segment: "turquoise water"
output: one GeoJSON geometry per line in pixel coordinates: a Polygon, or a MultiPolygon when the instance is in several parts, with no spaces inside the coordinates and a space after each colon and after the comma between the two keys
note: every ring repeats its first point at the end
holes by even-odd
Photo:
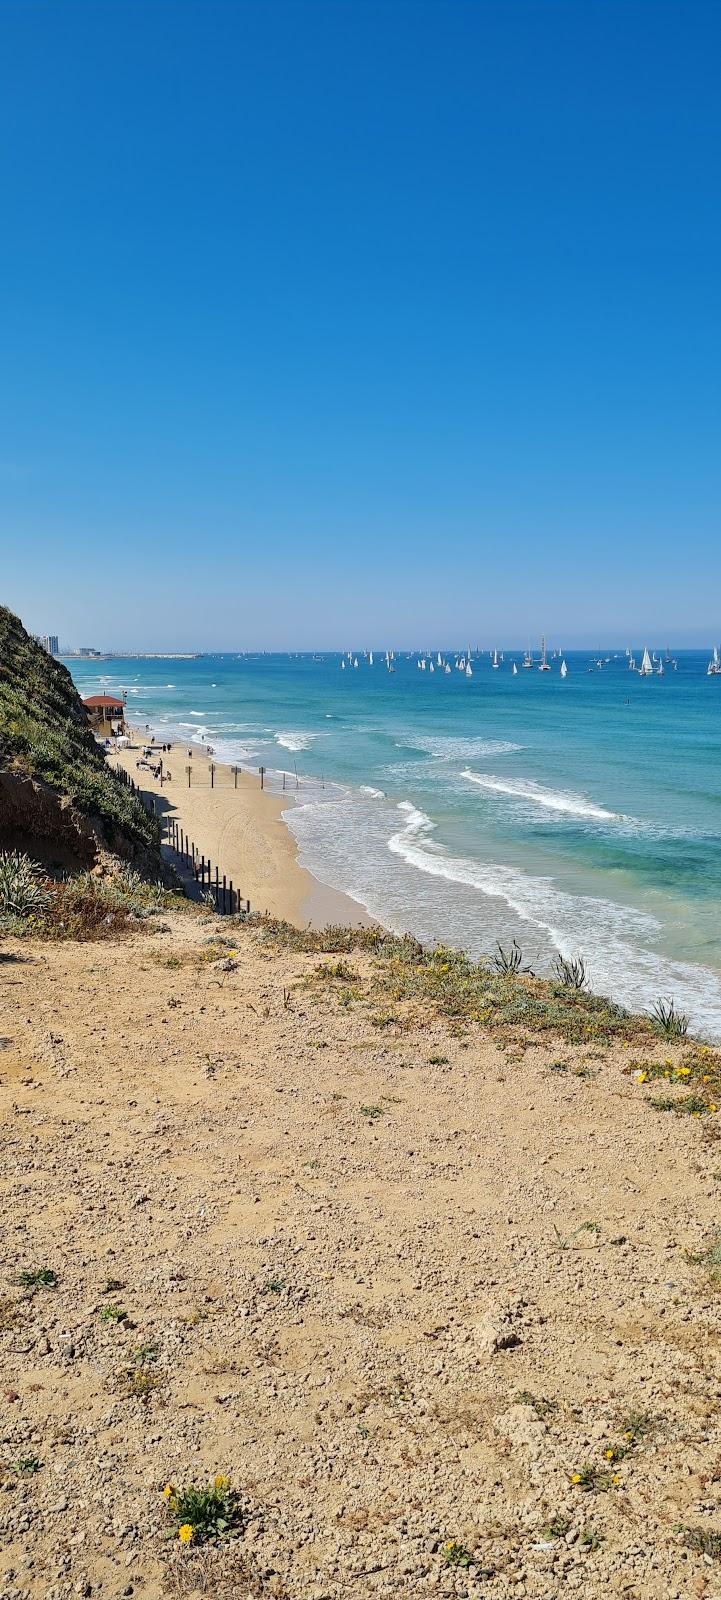
{"type": "Polygon", "coordinates": [[[395,658],[395,673],[387,673],[382,654],[341,671],[339,656],[213,655],[194,660],[71,662],[81,692],[128,690],[128,714],[162,736],[212,744],[219,759],[275,769],[294,775],[287,820],[298,841],[301,861],[320,879],[351,894],[389,927],[461,945],[477,955],[516,936],[527,957],[543,971],[555,953],[584,955],[593,987],[639,1009],[669,994],[689,1013],[694,1031],[721,1039],[721,677],[706,676],[708,653],[678,652],[678,669],[641,679],[620,655],[589,671],[595,657],[571,652],[565,681],[555,659],[549,672],[511,670],[511,655],[494,671],[488,653],[473,661],[473,675],[418,670],[415,656],[395,658]]]}

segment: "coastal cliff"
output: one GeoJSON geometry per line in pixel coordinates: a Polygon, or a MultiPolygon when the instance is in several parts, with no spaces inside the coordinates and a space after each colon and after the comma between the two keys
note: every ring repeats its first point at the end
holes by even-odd
{"type": "Polygon", "coordinates": [[[157,822],[110,768],[89,726],[86,712],[68,670],[29,635],[18,617],[5,607],[0,607],[0,849],[21,849],[48,865],[71,869],[92,867],[106,856],[119,857],[145,875],[158,875],[161,870],[157,822]]]}

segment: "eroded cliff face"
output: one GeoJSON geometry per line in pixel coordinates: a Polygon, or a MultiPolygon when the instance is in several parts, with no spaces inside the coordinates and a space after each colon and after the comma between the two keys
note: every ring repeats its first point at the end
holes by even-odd
{"type": "Polygon", "coordinates": [[[60,796],[49,786],[19,769],[0,769],[0,850],[21,850],[52,870],[107,870],[118,857],[146,876],[165,878],[165,873],[155,853],[123,835],[120,829],[112,830],[112,837],[101,822],[82,813],[68,797],[60,796]]]}
{"type": "Polygon", "coordinates": [[[79,813],[68,799],[57,795],[53,790],[25,774],[11,770],[0,770],[0,849],[20,849],[49,866],[56,865],[71,869],[91,868],[97,863],[100,847],[97,834],[90,821],[79,813]]]}

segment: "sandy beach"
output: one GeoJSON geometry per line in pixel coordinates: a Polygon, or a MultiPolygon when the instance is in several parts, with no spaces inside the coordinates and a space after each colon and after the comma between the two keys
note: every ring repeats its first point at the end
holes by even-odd
{"type": "Polygon", "coordinates": [[[261,788],[258,773],[239,769],[236,777],[233,769],[208,757],[199,747],[176,744],[163,756],[164,770],[171,773],[170,781],[159,782],[147,768],[138,769],[137,763],[147,736],[144,730],[129,726],[131,746],[112,753],[111,763],[123,768],[145,791],[161,796],[166,810],[190,836],[200,852],[211,859],[249,902],[253,911],[266,911],[300,926],[324,927],[330,923],[368,925],[371,921],[363,906],[322,883],[298,863],[296,844],[282,816],[294,797],[281,797],[261,788]],[[215,769],[211,786],[211,764],[215,769]]]}

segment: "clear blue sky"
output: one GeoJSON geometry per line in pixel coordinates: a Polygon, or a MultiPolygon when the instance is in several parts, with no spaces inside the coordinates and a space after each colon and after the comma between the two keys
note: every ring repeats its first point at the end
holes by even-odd
{"type": "Polygon", "coordinates": [[[466,641],[520,643],[542,631],[564,642],[707,643],[721,635],[721,5],[715,0],[433,0],[259,0],[255,3],[173,0],[4,0],[0,10],[0,278],[2,326],[0,405],[0,591],[31,627],[80,643],[231,648],[466,641]]]}

